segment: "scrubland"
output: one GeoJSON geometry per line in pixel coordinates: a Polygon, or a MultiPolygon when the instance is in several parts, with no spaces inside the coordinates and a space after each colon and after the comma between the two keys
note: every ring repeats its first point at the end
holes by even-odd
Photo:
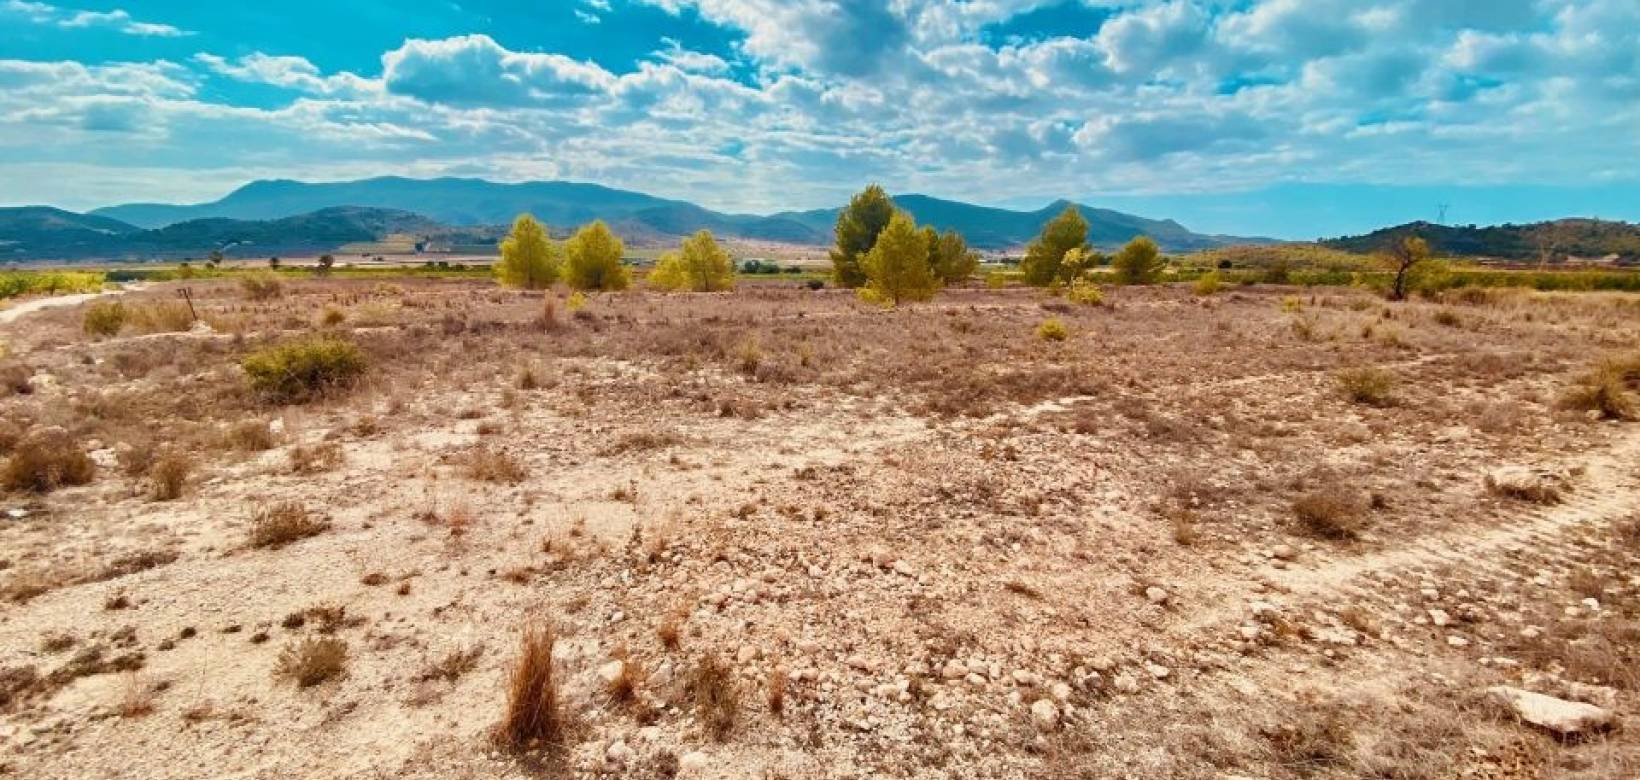
{"type": "Polygon", "coordinates": [[[2,326],[0,599],[0,772],[28,778],[227,777],[1610,778],[1639,776],[1640,642],[1639,297],[1471,289],[1397,304],[1355,289],[1181,284],[1079,291],[1071,300],[1028,289],[951,288],[933,302],[885,309],[841,291],[750,283],[724,294],[506,292],[485,281],[310,279],[267,292],[220,280],[191,283],[197,324],[167,282],[121,296],[118,318],[100,302],[40,311],[2,326]],[[1608,718],[1568,736],[1525,722],[1487,690],[1501,684],[1594,706],[1608,718]]]}

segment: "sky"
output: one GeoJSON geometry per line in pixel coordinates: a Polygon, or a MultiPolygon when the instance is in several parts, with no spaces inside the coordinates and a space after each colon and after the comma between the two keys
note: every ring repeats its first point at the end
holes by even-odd
{"type": "Polygon", "coordinates": [[[865,184],[984,204],[1036,208],[1060,197],[1176,221],[1201,232],[1298,238],[1339,235],[1416,219],[1485,224],[1577,215],[1640,221],[1640,3],[1635,0],[681,0],[434,1],[342,0],[235,3],[0,0],[0,204],[47,204],[77,210],[124,202],[201,202],[260,177],[326,181],[385,175],[578,180],[690,200],[718,210],[757,213],[837,205],[865,184]]]}

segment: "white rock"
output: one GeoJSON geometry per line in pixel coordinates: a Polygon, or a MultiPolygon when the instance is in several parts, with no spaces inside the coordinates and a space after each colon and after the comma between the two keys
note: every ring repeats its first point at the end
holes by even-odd
{"type": "Polygon", "coordinates": [[[1139,689],[1139,684],[1137,678],[1127,673],[1116,675],[1113,685],[1118,692],[1129,694],[1136,693],[1139,689]]]}
{"type": "Polygon", "coordinates": [[[1446,627],[1450,622],[1450,616],[1445,610],[1439,609],[1430,609],[1428,611],[1431,622],[1438,627],[1446,627]]]}
{"type": "Polygon", "coordinates": [[[1609,728],[1614,722],[1613,712],[1584,702],[1573,702],[1509,686],[1496,686],[1486,690],[1488,694],[1511,709],[1523,721],[1563,736],[1576,735],[1609,728]]]}
{"type": "Polygon", "coordinates": [[[1145,596],[1152,604],[1165,604],[1169,598],[1168,592],[1163,588],[1156,586],[1150,586],[1145,589],[1145,596]]]}
{"type": "Polygon", "coordinates": [[[1039,699],[1030,706],[1033,721],[1038,728],[1044,731],[1052,730],[1057,727],[1059,719],[1059,711],[1057,706],[1051,701],[1047,699],[1039,699]]]}
{"type": "Polygon", "coordinates": [[[745,664],[755,660],[759,654],[758,648],[753,645],[745,644],[740,647],[737,652],[736,659],[738,663],[745,664]]]}
{"type": "Polygon", "coordinates": [[[625,670],[625,665],[623,661],[619,660],[613,660],[599,667],[597,671],[598,676],[604,683],[609,684],[614,682],[622,676],[625,670]]]}
{"type": "Polygon", "coordinates": [[[615,765],[624,766],[631,762],[635,757],[635,751],[622,740],[617,740],[609,745],[604,756],[608,762],[615,765]]]}
{"type": "Polygon", "coordinates": [[[1170,670],[1167,667],[1151,663],[1145,665],[1146,670],[1154,677],[1159,680],[1167,678],[1170,674],[1170,670]]]}
{"type": "Polygon", "coordinates": [[[704,771],[708,765],[709,759],[705,753],[700,751],[691,751],[681,756],[679,760],[679,769],[684,772],[697,773],[704,771]]]}

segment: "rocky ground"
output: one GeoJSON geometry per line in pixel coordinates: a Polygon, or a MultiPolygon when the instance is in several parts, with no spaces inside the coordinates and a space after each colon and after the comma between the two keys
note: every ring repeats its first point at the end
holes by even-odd
{"type": "Polygon", "coordinates": [[[504,292],[484,282],[308,280],[260,300],[224,281],[190,285],[201,323],[179,314],[173,285],[124,295],[134,323],[111,338],[84,334],[85,304],[37,310],[0,326],[6,349],[0,443],[12,461],[34,441],[88,454],[95,471],[83,484],[5,494],[0,546],[0,772],[29,778],[212,777],[1620,778],[1640,775],[1640,572],[1640,428],[1568,402],[1600,359],[1630,360],[1640,336],[1640,303],[1625,297],[1499,293],[1391,305],[1362,291],[1248,287],[1198,299],[1182,288],[1120,288],[1091,308],[1025,290],[951,290],[932,303],[883,311],[838,292],[749,283],[731,295],[597,295],[575,312],[563,295],[504,292]],[[361,345],[371,366],[360,384],[307,404],[276,404],[247,389],[241,357],[317,330],[361,345]],[[494,743],[523,629],[551,626],[564,729],[559,745],[518,754],[494,743]],[[277,516],[308,529],[272,545],[256,535],[277,516]],[[729,671],[703,706],[699,671],[714,661],[729,671]],[[1049,317],[1069,326],[1063,343],[1035,335],[1049,317]],[[323,648],[333,663],[292,665],[323,648]]]}

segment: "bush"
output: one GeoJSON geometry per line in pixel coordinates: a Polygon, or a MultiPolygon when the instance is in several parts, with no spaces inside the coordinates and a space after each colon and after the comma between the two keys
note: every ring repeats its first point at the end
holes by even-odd
{"type": "MultiPolygon", "coordinates": [[[[661,257],[649,279],[652,285],[663,289],[705,292],[734,289],[734,264],[728,253],[719,246],[710,231],[703,229],[683,241],[680,252],[668,252],[661,257]]],[[[755,270],[748,273],[758,273],[762,270],[755,270]]],[[[778,272],[778,266],[771,266],[778,272]]],[[[757,261],[746,261],[750,264],[757,261]]]]}
{"type": "Polygon", "coordinates": [[[1103,304],[1103,297],[1101,288],[1090,280],[1078,279],[1071,284],[1066,295],[1067,299],[1073,303],[1090,306],[1099,306],[1103,304]]]}
{"type": "Polygon", "coordinates": [[[296,541],[317,535],[328,529],[329,525],[325,521],[312,517],[299,502],[283,502],[257,510],[251,524],[249,542],[252,547],[277,549],[296,541]]]}
{"type": "Polygon", "coordinates": [[[1292,509],[1302,530],[1311,535],[1326,539],[1339,540],[1354,540],[1365,525],[1362,507],[1356,498],[1343,489],[1334,487],[1311,492],[1292,502],[1292,509]]]}
{"type": "Polygon", "coordinates": [[[174,500],[181,497],[194,464],[190,457],[180,452],[167,452],[152,463],[148,468],[147,475],[150,483],[151,495],[154,500],[161,501],[174,500]]]}
{"type": "Polygon", "coordinates": [[[1621,420],[1632,419],[1637,416],[1636,408],[1626,392],[1626,385],[1631,370],[1640,375],[1640,370],[1613,362],[1605,362],[1581,379],[1578,385],[1563,397],[1561,404],[1564,408],[1596,412],[1604,419],[1621,420]]]}
{"type": "Polygon", "coordinates": [[[506,286],[533,290],[546,289],[559,279],[562,268],[562,249],[552,242],[545,227],[530,214],[521,214],[515,220],[511,232],[500,245],[501,257],[494,270],[501,283],[506,286]]]}
{"type": "Polygon", "coordinates": [[[1051,318],[1042,322],[1036,330],[1036,336],[1042,340],[1060,342],[1065,341],[1069,335],[1068,328],[1058,318],[1051,318]]]}
{"type": "Polygon", "coordinates": [[[358,347],[346,341],[331,337],[320,337],[264,349],[247,356],[241,363],[253,389],[272,400],[282,402],[304,402],[352,384],[363,374],[367,367],[367,359],[358,347]]]}
{"type": "Polygon", "coordinates": [[[1220,276],[1216,270],[1199,277],[1192,285],[1192,293],[1198,296],[1212,296],[1220,290],[1222,284],[1220,276]]]}
{"type": "Polygon", "coordinates": [[[86,333],[97,336],[115,336],[124,326],[129,316],[123,303],[113,302],[91,303],[84,312],[83,326],[86,333]]]}
{"type": "Polygon", "coordinates": [[[275,666],[275,675],[289,679],[299,687],[310,687],[345,674],[348,657],[347,645],[343,640],[333,637],[308,637],[288,645],[281,650],[275,666]]]}
{"type": "Polygon", "coordinates": [[[739,693],[732,672],[721,663],[715,655],[709,654],[701,660],[689,681],[689,689],[695,701],[697,718],[717,741],[723,741],[735,725],[740,709],[739,693]]]}
{"type": "Polygon", "coordinates": [[[1362,367],[1340,371],[1336,378],[1339,385],[1345,396],[1352,402],[1376,406],[1385,406],[1392,403],[1392,394],[1397,382],[1395,375],[1387,371],[1373,367],[1362,367]]]}
{"type": "Polygon", "coordinates": [[[142,305],[128,307],[128,320],[138,332],[147,334],[166,332],[186,332],[193,326],[194,315],[185,303],[170,301],[155,301],[142,305]]]}
{"type": "Polygon", "coordinates": [[[95,475],[95,464],[62,428],[47,428],[28,434],[16,443],[0,474],[0,482],[7,490],[46,493],[62,486],[88,484],[95,475]]]}
{"type": "Polygon", "coordinates": [[[1152,284],[1159,279],[1167,262],[1160,256],[1158,245],[1147,236],[1139,236],[1127,243],[1112,259],[1111,263],[1118,279],[1125,284],[1152,284]]]}
{"type": "Polygon", "coordinates": [[[247,297],[253,300],[268,300],[280,297],[283,290],[282,283],[274,274],[267,272],[258,272],[241,277],[240,285],[247,297]]]}
{"type": "Polygon", "coordinates": [[[567,258],[565,277],[570,286],[580,290],[599,290],[612,291],[625,290],[630,284],[630,275],[621,262],[624,252],[624,244],[600,219],[583,227],[566,242],[564,249],[567,258]]]}

